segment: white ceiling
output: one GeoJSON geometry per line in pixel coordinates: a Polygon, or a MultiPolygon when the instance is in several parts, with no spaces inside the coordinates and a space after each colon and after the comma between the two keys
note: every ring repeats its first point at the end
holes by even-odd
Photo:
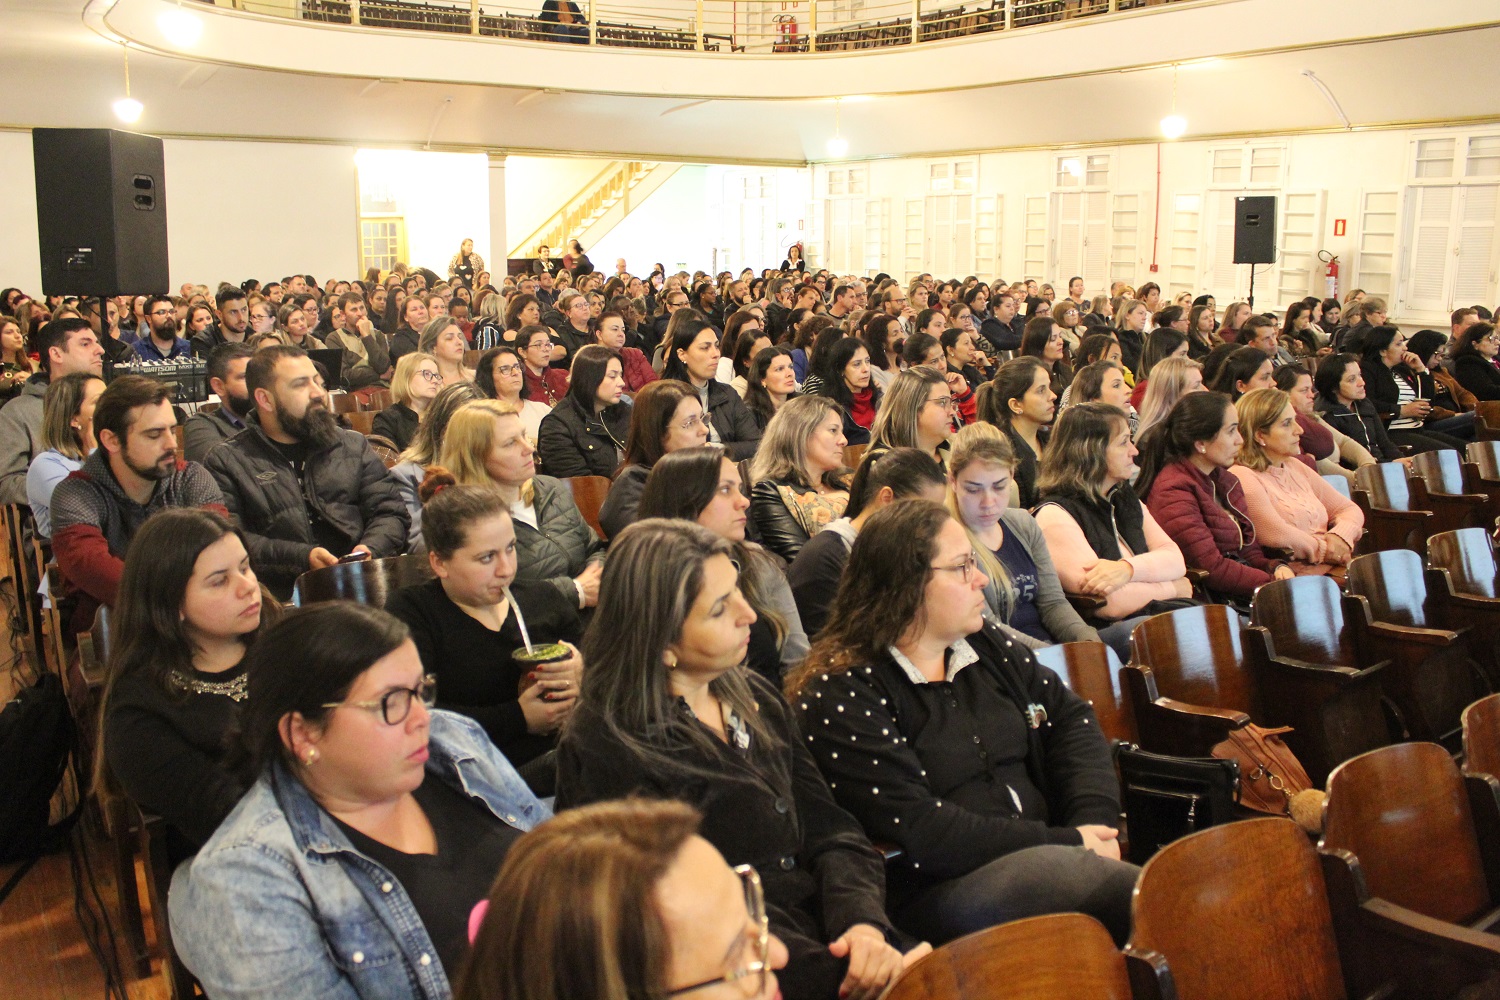
{"type": "Polygon", "coordinates": [[[153,133],[415,146],[431,139],[432,148],[571,152],[667,159],[800,163],[820,158],[832,127],[834,94],[888,95],[841,105],[841,131],[858,154],[887,155],[1147,139],[1171,103],[1173,61],[1196,60],[1179,70],[1177,105],[1196,136],[1340,127],[1331,107],[1302,73],[1310,69],[1331,88],[1354,126],[1500,118],[1500,90],[1490,81],[1493,53],[1500,49],[1500,6],[1492,0],[1246,0],[1153,9],[1133,16],[919,45],[886,52],[813,57],[662,54],[459,38],[355,28],[332,29],[203,8],[211,28],[193,55],[168,52],[148,28],[161,0],[126,0],[85,10],[82,0],[0,0],[6,30],[0,34],[0,126],[113,126],[109,103],[123,92],[121,50],[104,36],[117,31],[163,50],[130,52],[132,91],[148,108],[137,129],[153,133]],[[522,81],[547,79],[546,93],[522,81]]]}

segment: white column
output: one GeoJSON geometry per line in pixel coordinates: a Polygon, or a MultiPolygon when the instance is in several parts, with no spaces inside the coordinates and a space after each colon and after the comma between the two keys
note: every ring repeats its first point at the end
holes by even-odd
{"type": "Polygon", "coordinates": [[[488,155],[490,249],[486,259],[493,282],[498,287],[506,272],[506,256],[509,251],[509,235],[506,228],[506,211],[505,154],[491,151],[488,155]]]}

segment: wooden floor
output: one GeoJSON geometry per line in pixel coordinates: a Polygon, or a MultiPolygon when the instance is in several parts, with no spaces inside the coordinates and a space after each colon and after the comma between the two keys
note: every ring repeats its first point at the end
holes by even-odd
{"type": "MultiPolygon", "coordinates": [[[[67,852],[42,857],[0,907],[0,997],[4,1000],[100,1000],[104,995],[104,976],[86,941],[74,911],[74,891],[67,852]]],[[[169,1000],[170,989],[159,960],[153,962],[152,977],[135,981],[119,921],[116,890],[109,846],[95,835],[82,832],[98,890],[121,950],[120,959],[130,1000],[169,1000]]],[[[138,858],[136,871],[149,941],[153,936],[143,870],[138,858]]],[[[0,703],[8,699],[16,681],[12,671],[0,669],[0,703]]],[[[11,637],[4,614],[0,612],[0,651],[9,651],[11,637]]],[[[0,886],[6,882],[18,866],[0,866],[0,886]]],[[[12,583],[6,579],[0,586],[8,591],[12,583]]],[[[0,652],[0,662],[10,659],[8,653],[0,652]]]]}

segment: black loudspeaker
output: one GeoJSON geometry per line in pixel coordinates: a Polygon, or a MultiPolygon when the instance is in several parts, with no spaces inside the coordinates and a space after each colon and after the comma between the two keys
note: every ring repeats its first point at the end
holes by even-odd
{"type": "Polygon", "coordinates": [[[1275,260],[1276,226],[1276,199],[1272,196],[1243,196],[1236,199],[1233,263],[1270,263],[1275,260]]]}
{"type": "Polygon", "coordinates": [[[43,294],[103,296],[165,292],[169,287],[163,144],[161,138],[106,129],[36,128],[32,132],[43,294]]]}

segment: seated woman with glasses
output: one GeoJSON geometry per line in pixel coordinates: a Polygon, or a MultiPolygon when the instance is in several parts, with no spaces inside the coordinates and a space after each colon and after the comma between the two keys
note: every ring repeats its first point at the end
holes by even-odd
{"type": "Polygon", "coordinates": [[[739,996],[752,1000],[770,1000],[779,995],[776,972],[787,963],[787,947],[771,933],[760,876],[748,864],[731,868],[716,848],[699,834],[700,816],[679,802],[627,799],[569,810],[521,838],[510,852],[477,919],[471,959],[455,990],[455,1000],[572,1000],[611,997],[739,996]],[[634,950],[626,943],[638,937],[644,944],[634,950]]]}
{"type": "Polygon", "coordinates": [[[435,692],[405,625],[380,609],[331,601],[293,612],[260,635],[248,659],[249,696],[241,715],[242,747],[259,778],[195,858],[177,870],[169,899],[173,944],[208,996],[229,998],[326,997],[445,1000],[466,956],[468,917],[518,837],[551,816],[474,720],[431,708],[435,692]]]}
{"type": "Polygon", "coordinates": [[[488,350],[479,358],[474,384],[478,387],[484,398],[495,399],[515,407],[519,412],[528,440],[535,442],[539,440],[541,422],[552,410],[547,404],[528,397],[523,361],[515,346],[503,345],[488,350]]]}
{"type": "Polygon", "coordinates": [[[425,413],[443,385],[443,377],[439,370],[437,359],[428,353],[412,352],[405,355],[397,362],[392,384],[393,404],[375,414],[371,434],[386,436],[401,450],[405,450],[410,444],[425,413]]]}
{"type": "Polygon", "coordinates": [[[842,413],[836,402],[824,396],[800,396],[783,406],[768,426],[751,466],[751,515],[763,545],[790,563],[804,544],[831,521],[842,516],[849,500],[847,471],[843,461],[844,438],[842,413]]]}
{"type": "Polygon", "coordinates": [[[894,448],[913,448],[933,457],[939,466],[945,466],[954,428],[955,405],[951,391],[941,370],[918,364],[901,372],[893,379],[871,429],[871,440],[865,454],[866,458],[894,448]]]}
{"type": "Polygon", "coordinates": [[[554,348],[553,335],[546,326],[532,325],[522,328],[516,339],[523,363],[523,375],[527,398],[544,402],[549,408],[554,407],[566,396],[568,389],[568,373],[566,369],[551,367],[554,348]]]}
{"type": "Polygon", "coordinates": [[[560,809],[631,795],[684,801],[703,813],[702,835],[733,864],[753,864],[763,878],[771,928],[791,952],[781,989],[788,998],[877,997],[904,966],[883,908],[883,863],[853,819],[834,802],[777,690],[743,666],[756,615],[742,593],[730,543],[694,523],[650,519],[633,525],[614,541],[601,590],[600,607],[584,639],[584,693],[560,740],[557,802],[560,809]]]}
{"type": "Polygon", "coordinates": [[[699,396],[688,384],[672,379],[663,379],[649,384],[639,393],[632,407],[622,463],[615,472],[611,486],[599,513],[600,524],[608,538],[613,538],[636,520],[641,494],[650,472],[665,454],[706,444],[709,438],[707,421],[699,396]]]}
{"type": "Polygon", "coordinates": [[[408,625],[425,669],[438,681],[442,707],[474,718],[511,763],[520,768],[553,748],[557,731],[574,706],[583,665],[575,650],[563,659],[527,667],[513,657],[527,647],[579,641],[583,630],[578,608],[543,581],[517,581],[516,527],[500,491],[488,486],[456,485],[447,470],[433,465],[421,487],[425,546],[435,579],[401,589],[389,599],[385,609],[408,625]]]}
{"type": "Polygon", "coordinates": [[[401,454],[390,472],[409,514],[410,522],[406,552],[416,554],[426,552],[421,530],[422,505],[418,490],[429,466],[438,463],[447,427],[454,413],[465,404],[484,398],[475,382],[461,382],[441,389],[430,405],[410,444],[401,454]]]}
{"type": "Polygon", "coordinates": [[[900,845],[905,852],[887,868],[891,912],[899,928],[938,944],[1007,921],[1049,913],[1083,911],[1104,922],[1119,943],[1130,935],[1130,900],[1139,869],[1121,861],[1118,841],[1119,789],[1108,745],[1088,704],[1037,663],[1027,649],[984,622],[986,576],[979,571],[969,535],[939,504],[905,499],[874,513],[856,540],[828,622],[801,669],[788,680],[788,698],[810,750],[838,800],[874,835],[900,845]]]}
{"type": "Polygon", "coordinates": [[[622,461],[631,415],[631,405],[624,395],[626,386],[621,356],[615,351],[595,343],[580,348],[572,359],[569,392],[542,422],[537,447],[539,469],[546,474],[561,479],[579,476],[610,476],[622,461]]]}
{"type": "Polygon", "coordinates": [[[1496,361],[1500,353],[1500,333],[1491,322],[1479,322],[1471,325],[1460,335],[1450,351],[1453,374],[1461,386],[1479,400],[1500,400],[1500,362],[1496,361]]]}

